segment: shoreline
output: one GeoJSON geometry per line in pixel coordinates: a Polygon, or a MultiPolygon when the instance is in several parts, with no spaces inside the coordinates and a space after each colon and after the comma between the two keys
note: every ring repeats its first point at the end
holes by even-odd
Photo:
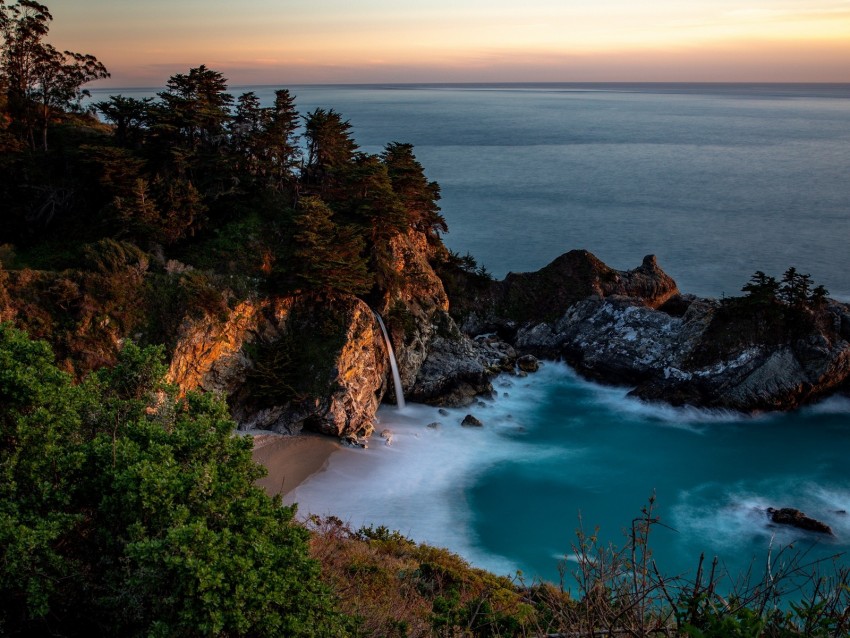
{"type": "Polygon", "coordinates": [[[263,488],[269,496],[279,495],[284,496],[295,489],[309,478],[325,469],[332,454],[341,448],[340,444],[333,438],[318,434],[282,435],[265,432],[252,434],[254,446],[251,459],[267,468],[267,476],[255,481],[256,485],[263,488]]]}

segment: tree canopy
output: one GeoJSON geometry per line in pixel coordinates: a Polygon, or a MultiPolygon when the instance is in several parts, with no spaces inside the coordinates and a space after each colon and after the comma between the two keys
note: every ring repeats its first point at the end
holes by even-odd
{"type": "Polygon", "coordinates": [[[48,147],[47,132],[51,119],[69,109],[79,109],[81,97],[89,94],[81,87],[86,83],[109,76],[107,68],[92,55],[59,50],[45,41],[53,18],[46,6],[31,0],[21,0],[8,6],[0,5],[0,30],[3,40],[0,62],[7,95],[7,103],[18,135],[27,140],[34,149],[39,143],[46,152],[48,147]],[[35,138],[35,130],[41,131],[40,141],[35,138]]]}

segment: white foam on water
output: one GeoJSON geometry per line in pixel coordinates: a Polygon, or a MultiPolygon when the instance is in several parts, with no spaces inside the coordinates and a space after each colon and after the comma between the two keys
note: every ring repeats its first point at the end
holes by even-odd
{"type": "Polygon", "coordinates": [[[523,442],[523,427],[511,415],[531,408],[527,404],[534,391],[519,399],[502,399],[466,408],[448,409],[441,415],[436,408],[412,404],[400,411],[386,405],[379,410],[378,432],[388,428],[393,433],[392,446],[375,435],[367,449],[343,449],[332,455],[326,469],[312,477],[287,496],[287,502],[298,502],[300,515],[336,515],[355,528],[365,525],[385,525],[418,541],[449,548],[473,563],[501,574],[512,574],[519,568],[506,558],[485,553],[478,549],[471,527],[471,516],[464,492],[480,473],[502,462],[541,459],[551,456],[553,451],[534,447],[523,442]],[[464,427],[459,424],[466,414],[473,414],[484,423],[484,427],[464,427]],[[429,428],[430,423],[439,423],[439,427],[429,428]]]}
{"type": "Polygon", "coordinates": [[[700,434],[705,433],[705,425],[716,423],[735,423],[771,418],[765,415],[749,415],[733,410],[700,408],[692,406],[674,406],[660,402],[649,402],[628,395],[632,387],[602,385],[582,378],[574,369],[564,363],[557,363],[558,369],[562,376],[591,393],[599,402],[618,414],[626,414],[665,425],[688,430],[700,434]]]}
{"type": "Polygon", "coordinates": [[[718,497],[709,496],[718,486],[708,483],[693,490],[682,492],[678,502],[672,509],[673,526],[682,534],[695,539],[710,539],[710,544],[718,550],[734,550],[738,553],[755,542],[765,550],[772,545],[786,546],[800,540],[832,546],[838,551],[847,551],[850,547],[850,514],[842,514],[841,511],[850,511],[850,489],[832,487],[828,488],[789,477],[781,484],[757,484],[730,486],[718,497]],[[771,522],[766,511],[768,507],[778,508],[792,507],[800,510],[808,516],[829,524],[836,537],[807,532],[785,525],[778,525],[771,522]]]}
{"type": "Polygon", "coordinates": [[[823,415],[837,415],[850,414],[850,397],[840,396],[835,395],[829,398],[816,404],[803,408],[803,412],[812,414],[823,415]]]}

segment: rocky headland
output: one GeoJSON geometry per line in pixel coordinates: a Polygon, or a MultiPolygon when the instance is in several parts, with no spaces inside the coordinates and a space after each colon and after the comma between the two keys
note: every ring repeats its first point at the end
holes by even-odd
{"type": "Polygon", "coordinates": [[[399,365],[403,391],[409,400],[436,405],[462,406],[492,392],[491,380],[498,374],[533,370],[535,358],[565,360],[590,380],[634,387],[630,394],[643,400],[743,411],[788,410],[847,389],[850,364],[850,308],[829,299],[816,308],[750,305],[742,298],[722,301],[683,294],[651,255],[632,271],[615,271],[586,251],[570,251],[535,273],[510,274],[502,281],[472,281],[461,271],[452,272],[450,294],[439,275],[441,254],[413,231],[393,242],[398,279],[382,298],[366,301],[353,297],[330,300],[292,297],[241,304],[224,322],[185,321],[171,364],[171,379],[183,389],[198,387],[227,394],[235,417],[243,427],[293,433],[306,429],[336,436],[370,434],[379,402],[392,398],[386,348],[371,310],[384,315],[399,365]],[[294,380],[274,369],[275,343],[302,353],[288,362],[299,370],[294,380]]]}
{"type": "MultiPolygon", "coordinates": [[[[182,391],[201,390],[224,395],[239,427],[292,434],[307,430],[337,437],[370,435],[380,402],[393,400],[388,351],[374,313],[383,316],[397,360],[403,391],[408,400],[435,405],[463,406],[494,392],[490,381],[500,373],[524,374],[535,371],[537,359],[564,360],[590,380],[631,387],[631,395],[643,400],[749,412],[792,409],[847,390],[850,371],[850,307],[827,298],[791,304],[779,298],[754,295],[718,300],[683,294],[651,255],[632,271],[613,270],[587,251],[573,250],[535,273],[511,273],[502,281],[492,280],[447,251],[441,243],[412,228],[391,238],[388,258],[395,271],[384,286],[367,295],[298,293],[277,296],[255,292],[239,297],[227,290],[215,292],[225,302],[190,309],[174,326],[167,354],[170,362],[168,379],[182,391]]],[[[6,270],[0,283],[0,314],[31,330],[50,323],[49,303],[69,286],[67,275],[6,270]]],[[[130,333],[116,317],[82,316],[77,332],[66,332],[58,351],[84,350],[88,369],[109,363],[130,333]]],[[[134,285],[145,280],[147,264],[138,259],[119,272],[134,285]]],[[[103,288],[100,278],[85,285],[103,288]]],[[[150,312],[143,304],[136,312],[150,312]]]]}

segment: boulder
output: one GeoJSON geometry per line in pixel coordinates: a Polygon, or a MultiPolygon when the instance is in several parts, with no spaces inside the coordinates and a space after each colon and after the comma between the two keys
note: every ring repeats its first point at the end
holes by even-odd
{"type": "Polygon", "coordinates": [[[491,379],[495,375],[488,363],[487,352],[479,345],[470,339],[460,336],[454,338],[440,336],[432,340],[427,357],[419,371],[414,384],[407,396],[412,401],[434,405],[442,405],[456,407],[470,405],[478,395],[492,393],[491,379]]]}
{"type": "Polygon", "coordinates": [[[470,414],[467,414],[462,421],[461,425],[465,427],[482,427],[483,423],[478,419],[474,416],[470,414]]]}
{"type": "Polygon", "coordinates": [[[539,370],[539,362],[537,358],[529,353],[520,357],[516,361],[517,367],[524,372],[531,373],[535,372],[539,370]]]}
{"type": "Polygon", "coordinates": [[[785,508],[777,509],[769,507],[766,512],[773,523],[794,527],[802,530],[835,536],[830,526],[822,522],[808,516],[799,510],[792,508],[785,508]]]}

